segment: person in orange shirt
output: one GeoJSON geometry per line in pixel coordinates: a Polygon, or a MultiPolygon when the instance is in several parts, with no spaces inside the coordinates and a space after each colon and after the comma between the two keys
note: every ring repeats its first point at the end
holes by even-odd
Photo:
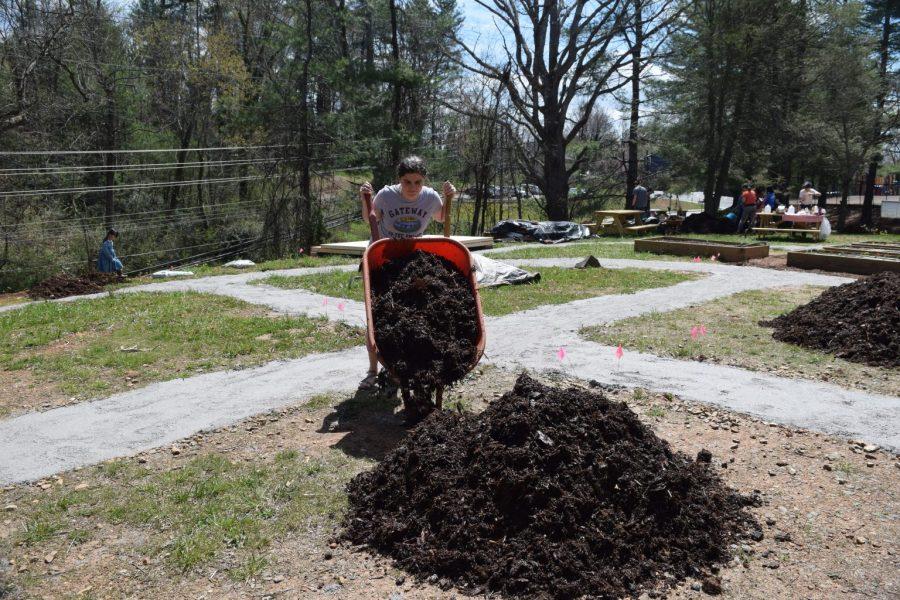
{"type": "Polygon", "coordinates": [[[745,229],[745,222],[747,231],[754,226],[757,209],[757,196],[755,192],[749,184],[744,184],[741,196],[742,200],[742,211],[740,220],[737,229],[738,233],[746,234],[745,229]]]}

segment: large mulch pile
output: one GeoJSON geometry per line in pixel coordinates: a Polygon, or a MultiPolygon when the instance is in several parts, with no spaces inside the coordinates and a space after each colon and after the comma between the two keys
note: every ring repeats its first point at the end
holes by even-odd
{"type": "Polygon", "coordinates": [[[850,361],[892,368],[900,367],[900,273],[884,272],[858,281],[831,288],[812,301],[770,321],[760,323],[774,328],[773,337],[778,340],[832,353],[839,357],[850,361]]]}
{"type": "Polygon", "coordinates": [[[86,275],[77,276],[72,274],[62,273],[52,276],[35,285],[28,290],[28,296],[34,299],[54,299],[101,292],[106,285],[118,279],[115,274],[93,272],[86,275]]]}
{"type": "Polygon", "coordinates": [[[372,274],[373,312],[376,344],[385,362],[399,378],[402,386],[412,390],[417,397],[427,398],[435,388],[452,384],[466,375],[476,358],[477,351],[478,321],[475,299],[468,279],[447,259],[427,252],[417,251],[405,257],[389,261],[372,274]]]}
{"type": "Polygon", "coordinates": [[[609,598],[637,595],[643,590],[660,589],[690,575],[700,576],[729,557],[729,545],[757,526],[744,507],[755,501],[726,488],[710,466],[711,454],[702,450],[696,461],[675,451],[643,424],[625,404],[608,400],[602,394],[577,388],[562,389],[545,386],[522,374],[513,389],[478,415],[445,411],[434,413],[374,469],[355,477],[348,486],[349,508],[344,536],[353,543],[366,545],[394,558],[400,567],[422,578],[437,576],[469,593],[496,592],[515,597],[567,599],[580,597],[609,598]]]}
{"type": "Polygon", "coordinates": [[[691,233],[706,234],[710,233],[719,234],[728,234],[736,232],[737,222],[728,219],[724,217],[714,217],[702,212],[687,216],[678,230],[682,233],[691,233]]]}

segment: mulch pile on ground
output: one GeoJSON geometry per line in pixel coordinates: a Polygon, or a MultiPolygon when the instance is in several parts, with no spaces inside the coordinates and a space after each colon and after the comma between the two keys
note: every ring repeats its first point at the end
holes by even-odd
{"type": "Polygon", "coordinates": [[[778,340],[832,353],[839,357],[850,361],[892,368],[900,367],[900,273],[884,272],[861,280],[829,289],[812,301],[762,325],[774,327],[773,337],[778,340]]]}
{"type": "Polygon", "coordinates": [[[617,598],[667,586],[689,575],[700,576],[714,565],[728,559],[728,546],[757,525],[743,508],[754,501],[727,489],[709,465],[711,454],[702,450],[696,461],[673,451],[625,405],[584,389],[552,389],[522,374],[513,389],[478,415],[445,411],[433,414],[373,470],[355,477],[348,486],[349,504],[345,536],[352,543],[364,544],[394,558],[400,567],[426,579],[434,574],[470,593],[496,592],[515,597],[569,599],[586,595],[592,598],[617,598]]]}
{"type": "Polygon", "coordinates": [[[683,233],[695,233],[704,234],[711,233],[724,234],[735,233],[737,223],[724,217],[714,217],[702,212],[687,216],[678,230],[683,233]]]}
{"type": "Polygon", "coordinates": [[[91,273],[87,275],[78,276],[65,273],[61,273],[52,276],[35,285],[28,290],[28,295],[33,299],[54,299],[77,295],[89,294],[103,291],[104,286],[116,280],[116,274],[100,273],[91,273]]]}
{"type": "Polygon", "coordinates": [[[475,299],[468,279],[449,260],[427,252],[417,251],[405,257],[389,261],[372,274],[373,312],[376,344],[385,362],[400,379],[402,386],[412,389],[417,397],[427,398],[436,387],[450,385],[465,376],[475,359],[478,333],[478,320],[475,299]]]}

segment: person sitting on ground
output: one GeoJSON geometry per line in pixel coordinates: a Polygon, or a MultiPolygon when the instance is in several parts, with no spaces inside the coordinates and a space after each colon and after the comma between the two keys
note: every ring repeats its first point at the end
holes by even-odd
{"type": "Polygon", "coordinates": [[[737,232],[742,234],[746,234],[745,225],[748,232],[755,224],[755,218],[757,210],[757,196],[750,184],[744,184],[741,198],[742,210],[737,232]]]}
{"type": "Polygon", "coordinates": [[[798,197],[800,209],[811,209],[814,204],[816,204],[816,200],[821,194],[812,187],[811,181],[807,181],[803,184],[803,188],[799,192],[798,197]]]}
{"type": "Polygon", "coordinates": [[[114,242],[118,237],[118,232],[112,228],[107,231],[106,237],[101,246],[97,263],[97,271],[104,273],[115,273],[122,278],[123,265],[117,256],[114,247],[114,242]]]}
{"type": "MultiPolygon", "coordinates": [[[[420,237],[424,234],[432,219],[443,223],[446,217],[445,210],[448,203],[442,200],[436,191],[430,187],[424,185],[427,175],[427,168],[423,159],[417,156],[410,156],[401,160],[396,169],[397,184],[383,187],[371,201],[373,189],[369,182],[365,182],[359,189],[365,220],[374,220],[377,225],[370,243],[382,238],[405,239],[420,237]]],[[[367,347],[369,356],[369,368],[366,376],[360,384],[360,389],[370,389],[375,386],[377,379],[377,356],[373,349],[367,347]]],[[[444,181],[442,188],[444,199],[452,200],[456,194],[456,188],[448,181],[444,181]]]]}
{"type": "Polygon", "coordinates": [[[642,185],[642,181],[638,179],[632,193],[633,210],[639,210],[643,212],[642,218],[648,217],[650,212],[649,195],[649,191],[642,185]]]}

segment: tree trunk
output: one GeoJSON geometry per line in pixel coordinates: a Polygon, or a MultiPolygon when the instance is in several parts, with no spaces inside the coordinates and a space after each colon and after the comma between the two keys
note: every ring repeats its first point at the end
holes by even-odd
{"type": "Polygon", "coordinates": [[[543,175],[547,217],[552,221],[568,221],[568,198],[569,186],[565,155],[565,147],[561,140],[545,147],[543,175]]]}
{"type": "Polygon", "coordinates": [[[398,135],[400,131],[400,120],[402,105],[402,87],[399,81],[400,56],[399,45],[397,11],[396,0],[389,0],[391,31],[391,45],[392,67],[394,72],[392,93],[391,124],[392,129],[391,134],[390,156],[391,166],[396,165],[400,159],[400,147],[398,135]]]}
{"type": "Polygon", "coordinates": [[[174,183],[176,184],[170,189],[169,204],[168,208],[171,210],[177,208],[180,188],[180,184],[184,179],[184,167],[182,166],[186,159],[189,150],[190,142],[193,134],[194,122],[192,121],[182,133],[180,140],[180,148],[176,155],[176,161],[178,164],[175,171],[174,183]]]}
{"type": "MultiPolygon", "coordinates": [[[[873,140],[876,145],[881,145],[882,131],[881,119],[885,104],[888,85],[887,69],[890,55],[891,21],[891,11],[885,6],[882,27],[882,35],[879,46],[879,89],[876,101],[878,112],[873,134],[873,140]]],[[[866,175],[862,214],[862,225],[870,228],[873,224],[874,182],[881,159],[879,151],[870,162],[866,175]]]]}
{"type": "Polygon", "coordinates": [[[309,74],[313,51],[312,18],[312,0],[306,0],[305,4],[306,10],[305,30],[306,34],[306,52],[304,58],[302,72],[302,79],[299,86],[301,101],[300,179],[300,209],[299,213],[300,221],[295,228],[302,231],[301,240],[304,250],[308,255],[313,244],[314,230],[311,190],[310,163],[310,146],[309,139],[311,132],[310,122],[309,89],[309,74]]]}
{"type": "Polygon", "coordinates": [[[631,49],[632,59],[630,119],[628,147],[628,157],[626,177],[626,190],[625,207],[630,210],[633,206],[633,191],[638,178],[638,140],[640,101],[640,76],[642,68],[641,60],[643,39],[642,2],[645,0],[633,0],[634,12],[634,41],[631,49]]]}
{"type": "Polygon", "coordinates": [[[841,184],[841,198],[838,217],[837,229],[838,233],[843,231],[845,227],[847,212],[848,199],[851,182],[851,177],[844,177],[841,184]]]}

